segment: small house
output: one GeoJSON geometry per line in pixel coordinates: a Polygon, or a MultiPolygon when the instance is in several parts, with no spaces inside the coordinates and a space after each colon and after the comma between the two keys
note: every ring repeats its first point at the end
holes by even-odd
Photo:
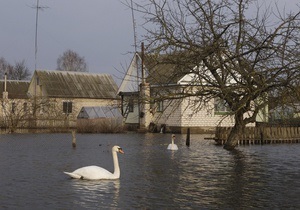
{"type": "Polygon", "coordinates": [[[216,126],[234,126],[234,117],[227,115],[228,111],[226,106],[219,99],[212,99],[200,108],[191,105],[191,101],[195,100],[194,96],[184,98],[179,96],[184,91],[192,91],[190,84],[195,84],[195,75],[189,74],[176,74],[180,70],[176,69],[175,65],[161,63],[157,64],[157,60],[153,59],[151,55],[143,55],[136,53],[133,57],[126,74],[119,88],[118,93],[121,98],[121,106],[122,114],[124,118],[124,122],[127,127],[133,127],[139,129],[145,129],[154,132],[163,132],[167,131],[176,133],[185,133],[189,127],[192,133],[214,133],[216,126]],[[169,99],[169,94],[173,94],[173,99],[169,99]]]}
{"type": "Polygon", "coordinates": [[[83,107],[113,106],[114,107],[118,106],[119,100],[116,94],[117,90],[117,86],[111,75],[107,74],[95,74],[79,72],[63,71],[36,70],[33,75],[28,90],[28,94],[34,105],[34,113],[37,125],[40,127],[75,127],[77,118],[83,107]]]}

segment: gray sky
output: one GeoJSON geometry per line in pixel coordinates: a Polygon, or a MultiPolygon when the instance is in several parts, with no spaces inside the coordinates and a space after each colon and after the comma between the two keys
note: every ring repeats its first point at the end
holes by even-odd
{"type": "MultiPolygon", "coordinates": [[[[40,6],[48,8],[39,11],[38,32],[38,45],[37,68],[40,69],[55,70],[57,66],[57,58],[69,49],[73,50],[85,58],[91,73],[109,73],[116,76],[115,79],[118,84],[120,82],[119,78],[123,77],[124,70],[122,66],[127,67],[131,60],[134,49],[134,42],[131,10],[121,3],[125,0],[39,0],[40,6]]],[[[37,0],[0,0],[0,57],[3,57],[12,65],[24,59],[31,72],[34,72],[35,62],[35,31],[36,9],[32,8],[36,5],[37,0]]],[[[267,2],[278,2],[281,9],[285,5],[289,8],[299,10],[295,6],[300,0],[261,0],[267,2]]],[[[142,21],[137,18],[136,14],[137,28],[142,21]]],[[[137,35],[139,40],[140,36],[138,31],[137,35]]]]}
{"type": "MultiPolygon", "coordinates": [[[[130,62],[132,55],[127,53],[134,51],[134,42],[131,10],[122,4],[120,0],[39,0],[39,6],[48,7],[43,10],[39,10],[38,29],[38,42],[37,69],[43,69],[54,70],[57,66],[56,60],[66,50],[70,49],[84,57],[88,65],[89,72],[94,73],[109,73],[115,75],[120,75],[119,71],[123,71],[121,64],[125,66],[130,62]]],[[[36,6],[36,0],[0,0],[0,57],[4,58],[12,65],[24,59],[31,72],[34,72],[35,62],[35,37],[36,9],[32,8],[36,6]]]]}

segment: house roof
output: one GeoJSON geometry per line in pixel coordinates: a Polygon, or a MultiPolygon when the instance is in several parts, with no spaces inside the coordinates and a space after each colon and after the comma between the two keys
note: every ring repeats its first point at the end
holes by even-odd
{"type": "MultiPolygon", "coordinates": [[[[8,98],[15,99],[24,99],[28,98],[27,93],[30,82],[31,81],[17,80],[7,80],[6,83],[6,90],[8,93],[8,98]]],[[[3,98],[4,84],[5,83],[4,80],[0,80],[0,92],[1,98],[3,98]]]]}
{"type": "Polygon", "coordinates": [[[117,97],[117,85],[110,74],[95,74],[79,72],[62,71],[58,71],[36,70],[35,73],[38,78],[40,84],[46,91],[49,97],[59,97],[82,98],[101,98],[106,99],[110,98],[113,99],[117,97]]]}
{"type": "Polygon", "coordinates": [[[177,84],[178,81],[184,76],[179,69],[177,64],[173,64],[169,62],[168,61],[168,55],[163,55],[145,54],[144,57],[144,65],[146,69],[147,73],[146,83],[147,82],[151,84],[151,85],[160,84],[177,84]]]}
{"type": "MultiPolygon", "coordinates": [[[[173,86],[177,86],[181,84],[181,80],[186,76],[184,75],[190,74],[190,70],[194,68],[192,64],[188,67],[182,60],[182,57],[179,53],[175,55],[171,55],[165,54],[164,55],[158,54],[150,54],[146,53],[148,54],[144,54],[144,69],[146,81],[152,87],[173,86]]],[[[135,53],[124,78],[119,88],[118,93],[123,95],[128,92],[139,92],[139,85],[142,81],[141,80],[141,69],[142,53],[135,53]]]]}

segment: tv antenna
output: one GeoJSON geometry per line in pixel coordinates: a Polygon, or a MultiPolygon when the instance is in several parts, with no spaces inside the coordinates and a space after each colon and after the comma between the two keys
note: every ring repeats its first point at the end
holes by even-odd
{"type": "Polygon", "coordinates": [[[135,52],[137,52],[137,42],[136,38],[137,40],[136,31],[136,24],[134,16],[133,1],[131,0],[131,4],[132,18],[133,27],[134,37],[134,44],[135,52]]]}
{"type": "Polygon", "coordinates": [[[38,22],[39,10],[43,10],[47,8],[50,8],[45,6],[40,6],[39,4],[39,0],[37,0],[37,1],[36,5],[31,7],[31,8],[36,9],[36,21],[35,36],[35,71],[37,68],[37,61],[38,45],[38,22]]]}

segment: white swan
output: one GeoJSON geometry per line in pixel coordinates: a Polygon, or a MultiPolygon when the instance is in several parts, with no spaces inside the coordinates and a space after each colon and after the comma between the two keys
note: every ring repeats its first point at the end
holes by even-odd
{"type": "Polygon", "coordinates": [[[118,179],[120,176],[120,171],[118,159],[117,152],[123,154],[125,154],[124,153],[121,147],[117,146],[113,146],[112,148],[112,152],[114,168],[114,173],[112,173],[105,169],[97,166],[88,166],[80,168],[72,172],[63,172],[66,174],[72,177],[72,178],[79,179],[93,180],[106,179],[118,179]]]}
{"type": "Polygon", "coordinates": [[[168,145],[167,149],[170,150],[178,150],[178,146],[174,143],[175,137],[174,133],[173,135],[172,133],[172,140],[171,144],[168,145]]]}

